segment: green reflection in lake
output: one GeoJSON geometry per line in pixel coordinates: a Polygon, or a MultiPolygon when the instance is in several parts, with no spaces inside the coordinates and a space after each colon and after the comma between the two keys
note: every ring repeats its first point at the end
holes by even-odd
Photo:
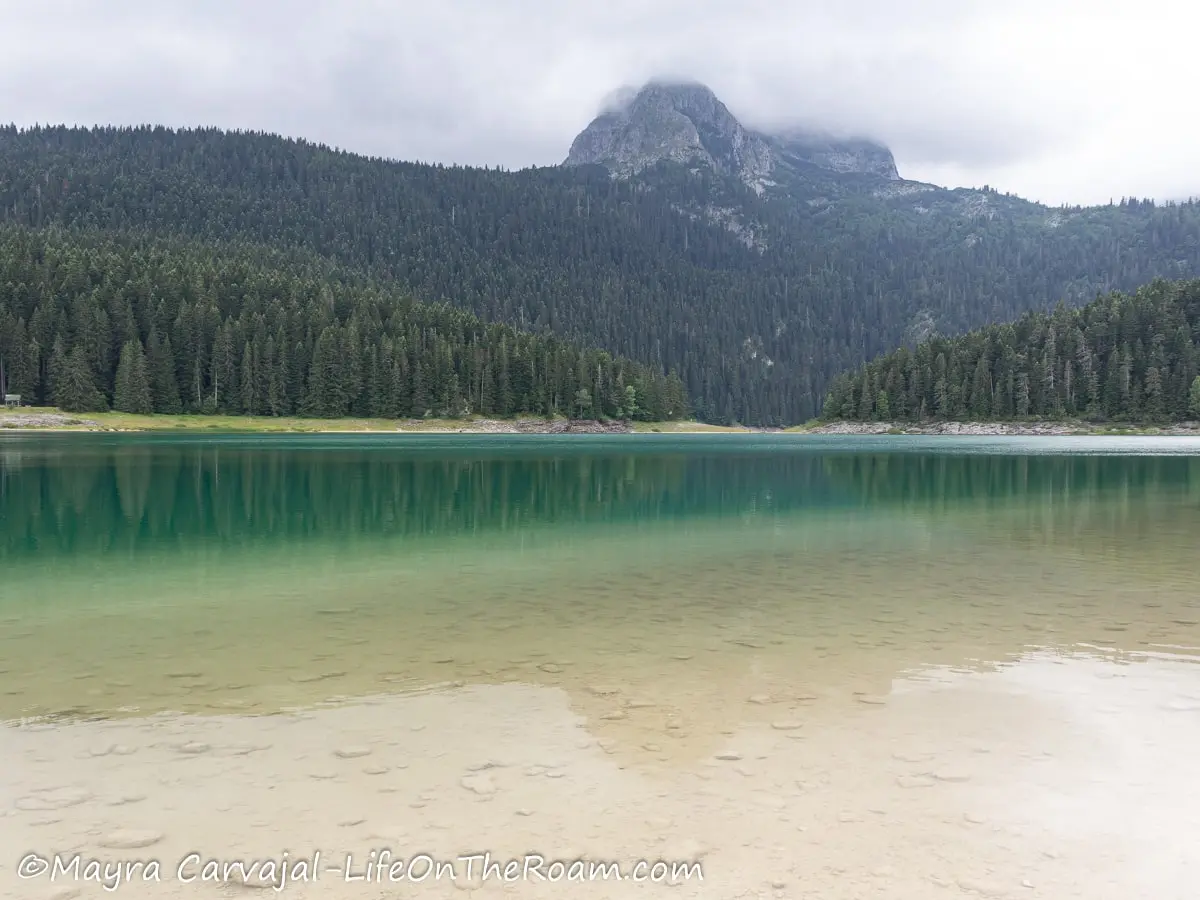
{"type": "Polygon", "coordinates": [[[1200,521],[1200,447],[1186,439],[1064,440],[646,436],[625,437],[16,435],[0,438],[0,659],[7,660],[1,716],[71,709],[137,712],[176,708],[266,711],[290,704],[455,679],[494,681],[547,677],[663,679],[662,659],[704,654],[706,691],[752,666],[799,666],[805,677],[877,682],[912,665],[998,659],[1029,646],[1062,646],[1101,639],[1134,646],[1195,644],[1196,544],[1200,521]]]}

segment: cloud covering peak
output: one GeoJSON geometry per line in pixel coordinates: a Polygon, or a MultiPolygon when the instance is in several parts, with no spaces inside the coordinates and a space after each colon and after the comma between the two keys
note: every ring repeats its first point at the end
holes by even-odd
{"type": "Polygon", "coordinates": [[[437,4],[375,0],[208,0],[111,0],[102,4],[44,0],[9,6],[0,35],[0,86],[11,121],[19,123],[207,125],[273,131],[384,157],[513,167],[555,164],[597,112],[621,98],[613,90],[657,77],[705,83],[751,128],[772,131],[798,126],[842,136],[868,135],[889,145],[906,177],[954,186],[988,184],[1045,202],[1095,203],[1126,195],[1180,198],[1200,193],[1200,122],[1188,114],[1195,77],[1183,42],[1200,27],[1200,10],[1181,2],[1146,0],[1136,4],[1103,0],[912,0],[827,0],[610,0],[602,5],[576,0],[444,0],[437,4]]]}

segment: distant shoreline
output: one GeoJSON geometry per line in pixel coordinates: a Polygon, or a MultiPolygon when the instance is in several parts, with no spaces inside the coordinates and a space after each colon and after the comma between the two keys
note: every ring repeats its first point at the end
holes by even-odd
{"type": "Polygon", "coordinates": [[[928,422],[924,423],[835,421],[794,426],[787,429],[713,425],[694,421],[638,422],[554,419],[527,417],[504,419],[477,417],[462,419],[380,419],[358,418],[330,419],[286,417],[207,415],[141,415],[116,412],[96,413],[66,413],[54,408],[0,409],[0,434],[9,431],[65,432],[184,432],[435,434],[563,435],[580,434],[764,434],[870,436],[918,435],[929,436],[1092,436],[1147,435],[1200,436],[1200,421],[1163,425],[1070,421],[1048,422],[928,422]]]}
{"type": "Polygon", "coordinates": [[[538,435],[678,433],[755,433],[765,430],[736,426],[720,426],[688,421],[666,422],[636,422],[554,419],[527,417],[504,419],[477,417],[465,419],[382,419],[360,418],[329,419],[294,417],[203,415],[141,415],[116,412],[94,413],[67,413],[54,408],[0,409],[0,431],[75,432],[197,432],[308,433],[530,434],[538,435]]]}
{"type": "Polygon", "coordinates": [[[924,423],[839,421],[788,429],[789,433],[840,435],[925,435],[964,436],[1089,436],[1152,435],[1200,436],[1200,422],[1188,422],[1168,424],[1094,423],[1079,421],[1043,422],[928,422],[924,423]]]}

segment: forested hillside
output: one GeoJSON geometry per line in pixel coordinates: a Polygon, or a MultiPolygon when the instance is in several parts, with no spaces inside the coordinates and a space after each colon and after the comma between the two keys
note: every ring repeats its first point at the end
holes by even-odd
{"type": "Polygon", "coordinates": [[[1051,210],[989,191],[952,191],[865,176],[814,171],[779,193],[759,195],[744,184],[711,171],[665,164],[623,180],[596,166],[506,172],[387,162],[266,135],[211,130],[0,128],[0,220],[35,228],[53,225],[300,250],[396,284],[420,301],[451,304],[489,321],[560,336],[681,375],[697,415],[709,421],[788,425],[816,414],[832,377],[897,345],[935,333],[952,334],[1065,301],[1075,306],[1107,290],[1132,288],[1157,276],[1200,276],[1200,206],[1134,203],[1094,209],[1051,210]]]}
{"type": "Polygon", "coordinates": [[[26,403],[52,404],[71,411],[115,409],[136,413],[188,411],[280,415],[399,417],[472,413],[503,416],[518,413],[667,420],[687,413],[681,381],[601,351],[580,349],[552,335],[533,336],[500,324],[486,324],[464,310],[415,303],[391,285],[375,283],[318,257],[232,246],[0,225],[0,392],[20,393],[26,403]]]}
{"type": "Polygon", "coordinates": [[[1200,281],[1174,282],[1157,281],[1131,294],[1113,293],[1074,311],[1061,306],[1049,314],[1028,314],[1014,323],[994,325],[951,339],[933,339],[912,349],[900,348],[835,381],[825,404],[824,418],[866,421],[917,421],[927,419],[1003,420],[1036,417],[1145,422],[1200,420],[1200,281]]]}

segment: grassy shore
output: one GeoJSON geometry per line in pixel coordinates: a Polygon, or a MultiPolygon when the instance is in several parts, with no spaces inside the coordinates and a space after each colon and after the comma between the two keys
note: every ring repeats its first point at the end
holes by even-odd
{"type": "MultiPolygon", "coordinates": [[[[510,420],[475,417],[463,419],[407,419],[403,420],[360,418],[321,419],[294,417],[259,417],[220,415],[141,415],[118,412],[94,413],[67,413],[54,408],[25,408],[0,410],[0,430],[23,430],[95,432],[100,431],[182,431],[277,433],[554,433],[567,426],[566,420],[548,420],[529,417],[510,420]]],[[[635,422],[626,430],[636,433],[732,433],[754,431],[747,428],[718,426],[695,422],[635,422]]],[[[619,424],[596,428],[619,433],[623,429],[619,424]]],[[[572,422],[568,433],[587,429],[572,422]]]]}
{"type": "MultiPolygon", "coordinates": [[[[95,413],[65,413],[56,408],[0,409],[0,430],[111,432],[173,431],[261,433],[454,433],[509,434],[611,433],[716,434],[759,433],[770,430],[741,426],[723,426],[691,421],[613,423],[592,423],[524,417],[513,419],[466,418],[460,419],[384,419],[362,418],[321,419],[297,417],[257,417],[222,415],[141,415],[117,412],[95,413]]],[[[787,434],[1041,436],[1078,435],[1200,435],[1200,423],[1150,424],[1031,421],[995,423],[983,422],[878,423],[842,422],[811,422],[781,430],[787,434]]]]}
{"type": "Polygon", "coordinates": [[[675,421],[671,422],[633,422],[633,432],[638,433],[758,433],[764,429],[736,425],[732,426],[725,426],[692,421],[675,421]]]}

